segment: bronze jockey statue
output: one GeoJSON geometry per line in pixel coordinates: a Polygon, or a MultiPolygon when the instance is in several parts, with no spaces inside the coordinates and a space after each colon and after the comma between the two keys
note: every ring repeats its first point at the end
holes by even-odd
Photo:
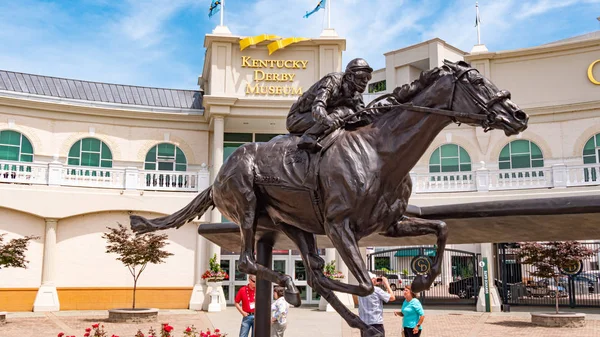
{"type": "Polygon", "coordinates": [[[320,150],[322,146],[316,141],[328,128],[337,128],[341,126],[343,118],[364,108],[363,98],[362,94],[371,78],[372,69],[364,59],[356,58],[348,63],[344,73],[329,73],[313,85],[293,104],[287,117],[286,128],[292,134],[302,135],[298,148],[316,152],[320,150]]]}

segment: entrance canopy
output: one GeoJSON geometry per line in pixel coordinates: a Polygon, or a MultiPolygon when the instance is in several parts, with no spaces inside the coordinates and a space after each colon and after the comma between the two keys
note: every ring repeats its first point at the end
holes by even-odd
{"type": "MultiPolygon", "coordinates": [[[[600,195],[557,197],[521,200],[506,200],[417,207],[410,204],[406,215],[429,219],[443,220],[447,223],[449,230],[448,244],[482,243],[495,243],[502,242],[583,240],[600,239],[600,195]]],[[[213,223],[200,225],[198,233],[227,250],[237,251],[241,248],[239,227],[233,223],[213,223]]],[[[431,235],[417,237],[389,238],[374,234],[361,240],[360,245],[364,247],[435,244],[435,237],[431,235]]],[[[296,249],[294,245],[284,234],[278,233],[274,249],[296,249]]],[[[326,236],[317,236],[318,248],[333,248],[332,244],[326,236]]],[[[256,237],[260,238],[266,232],[259,229],[256,237]]]]}

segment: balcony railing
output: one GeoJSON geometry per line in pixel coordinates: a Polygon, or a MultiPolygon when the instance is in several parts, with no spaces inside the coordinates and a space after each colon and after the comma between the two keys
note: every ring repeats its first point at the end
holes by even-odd
{"type": "MultiPolygon", "coordinates": [[[[123,168],[99,168],[64,165],[60,163],[31,163],[8,161],[0,161],[0,183],[35,184],[58,186],[69,186],[133,190],[198,192],[209,186],[209,176],[208,169],[204,168],[196,172],[189,171],[183,172],[141,170],[133,167],[123,168]]],[[[493,170],[482,168],[474,171],[445,173],[411,173],[413,185],[413,193],[461,192],[542,188],[554,188],[595,185],[600,185],[600,164],[570,165],[559,164],[548,167],[508,170],[493,170]]]]}
{"type": "Polygon", "coordinates": [[[124,168],[102,168],[64,165],[60,163],[32,163],[5,161],[0,161],[0,183],[31,184],[38,184],[56,186],[69,186],[134,190],[163,191],[178,191],[197,192],[209,186],[209,176],[208,169],[204,168],[196,172],[177,172],[140,170],[134,167],[124,168]]]}

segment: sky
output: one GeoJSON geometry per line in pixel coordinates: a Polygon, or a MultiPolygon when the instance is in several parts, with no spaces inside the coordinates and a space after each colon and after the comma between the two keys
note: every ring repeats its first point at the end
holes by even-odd
{"type": "MultiPolygon", "coordinates": [[[[205,34],[210,33],[219,23],[219,15],[208,18],[209,0],[0,0],[0,69],[34,74],[100,82],[182,89],[197,89],[197,78],[202,72],[205,50],[203,44],[205,34]]],[[[467,0],[331,0],[331,25],[340,37],[347,38],[347,48],[343,55],[344,64],[356,57],[364,57],[375,70],[385,66],[384,53],[438,37],[468,53],[477,41],[475,22],[475,1],[467,0]]],[[[479,0],[482,41],[491,52],[531,47],[600,30],[600,0],[479,0]]],[[[234,35],[251,36],[267,33],[287,37],[318,37],[326,24],[326,11],[321,10],[306,19],[302,16],[315,7],[319,0],[225,0],[224,23],[234,35]]]]}

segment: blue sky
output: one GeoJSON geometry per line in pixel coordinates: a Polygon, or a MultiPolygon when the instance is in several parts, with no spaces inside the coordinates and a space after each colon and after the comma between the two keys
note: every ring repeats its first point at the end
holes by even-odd
{"type": "MultiPolygon", "coordinates": [[[[174,88],[196,89],[197,76],[201,74],[205,50],[203,46],[204,35],[211,32],[219,22],[219,16],[207,17],[210,0],[54,0],[0,0],[0,69],[21,72],[102,82],[174,88]]],[[[355,57],[365,57],[375,69],[385,66],[383,53],[436,37],[468,52],[476,41],[474,0],[330,0],[332,5],[332,27],[347,40],[347,50],[344,54],[344,63],[355,57]]],[[[480,0],[482,42],[492,51],[529,47],[599,30],[600,0],[480,0]]],[[[302,16],[314,7],[319,0],[226,0],[225,23],[235,35],[250,36],[266,33],[284,36],[317,37],[326,24],[325,11],[321,10],[306,20],[302,16]]]]}

